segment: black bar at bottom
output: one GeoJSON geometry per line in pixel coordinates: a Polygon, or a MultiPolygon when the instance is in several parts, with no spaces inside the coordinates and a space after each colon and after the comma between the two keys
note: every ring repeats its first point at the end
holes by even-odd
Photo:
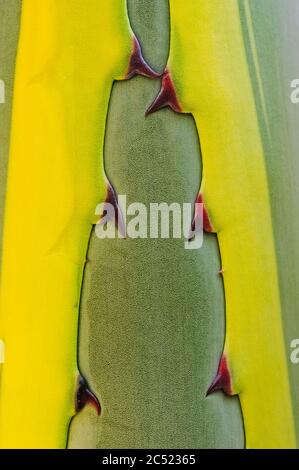
{"type": "Polygon", "coordinates": [[[214,463],[218,465],[245,464],[263,463],[274,467],[299,462],[299,454],[297,450],[195,450],[174,449],[172,450],[150,449],[129,449],[105,450],[101,449],[99,450],[0,450],[0,466],[5,463],[12,465],[19,465],[34,464],[47,465],[51,466],[57,463],[63,463],[75,466],[79,465],[83,467],[93,465],[93,468],[105,468],[108,466],[119,466],[123,468],[141,468],[166,467],[175,468],[179,466],[194,468],[207,465],[209,469],[214,463]]]}

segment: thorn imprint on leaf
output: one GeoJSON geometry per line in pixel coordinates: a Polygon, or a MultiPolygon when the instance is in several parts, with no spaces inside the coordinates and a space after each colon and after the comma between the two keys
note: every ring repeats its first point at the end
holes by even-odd
{"type": "MultiPolygon", "coordinates": [[[[210,233],[214,231],[206,209],[204,204],[203,197],[201,193],[198,193],[195,203],[202,204],[203,204],[203,217],[202,226],[205,232],[210,233]]],[[[196,228],[198,218],[201,216],[201,211],[199,211],[199,210],[195,204],[195,211],[192,223],[191,229],[194,234],[195,226],[196,228]]]]}
{"type": "Polygon", "coordinates": [[[228,368],[226,356],[223,354],[221,357],[218,368],[216,376],[209,388],[206,394],[206,396],[207,396],[219,390],[223,390],[227,395],[233,395],[231,381],[231,376],[229,371],[228,368]]]}
{"type": "Polygon", "coordinates": [[[77,385],[76,397],[75,402],[75,409],[77,413],[83,409],[88,404],[95,408],[96,411],[99,416],[101,413],[101,406],[99,401],[93,392],[91,392],[85,379],[80,375],[79,374],[77,385]]]}
{"type": "Polygon", "coordinates": [[[145,114],[146,116],[164,107],[168,106],[176,112],[182,112],[182,109],[178,101],[174,86],[169,73],[166,69],[162,78],[162,83],[161,88],[157,96],[147,110],[145,114]]]}
{"type": "Polygon", "coordinates": [[[107,185],[107,189],[106,198],[103,207],[103,212],[100,217],[100,220],[96,223],[100,224],[105,224],[109,221],[115,222],[116,227],[123,238],[126,238],[126,230],[125,223],[122,211],[120,206],[118,202],[118,198],[117,194],[115,190],[109,181],[107,185]],[[114,207],[114,212],[112,217],[111,211],[108,210],[107,206],[108,204],[114,207]],[[114,216],[113,221],[112,218],[114,216]]]}
{"type": "Polygon", "coordinates": [[[148,65],[143,56],[140,44],[137,38],[134,35],[133,42],[133,49],[130,57],[128,70],[125,79],[129,79],[136,75],[140,75],[145,76],[151,78],[157,78],[162,75],[156,72],[148,65]]]}

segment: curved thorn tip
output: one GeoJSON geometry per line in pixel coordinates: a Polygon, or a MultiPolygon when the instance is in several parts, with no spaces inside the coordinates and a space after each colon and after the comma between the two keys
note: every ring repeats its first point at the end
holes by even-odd
{"type": "Polygon", "coordinates": [[[88,387],[88,385],[85,379],[85,378],[80,375],[79,375],[78,379],[76,395],[75,404],[75,410],[77,413],[80,411],[88,404],[95,408],[96,411],[99,416],[101,413],[101,406],[99,401],[96,396],[88,387]]]}
{"type": "Polygon", "coordinates": [[[102,224],[106,223],[109,221],[113,221],[122,238],[126,238],[126,229],[124,217],[120,206],[118,202],[118,197],[116,192],[114,188],[111,183],[107,179],[107,189],[106,198],[104,204],[103,213],[101,214],[100,219],[97,223],[102,224]],[[106,205],[111,205],[114,209],[113,213],[114,219],[112,216],[111,211],[109,211],[106,205]]]}
{"type": "Polygon", "coordinates": [[[233,395],[231,381],[231,376],[228,368],[226,356],[223,354],[221,357],[218,368],[216,376],[207,391],[206,396],[207,396],[219,390],[221,390],[228,395],[233,395]]]}
{"type": "MultiPolygon", "coordinates": [[[[202,221],[202,225],[200,224],[203,228],[206,233],[210,233],[214,232],[214,230],[211,222],[206,208],[203,199],[202,193],[199,192],[194,203],[203,204],[203,209],[202,216],[203,220],[202,221]]],[[[201,216],[201,211],[198,210],[196,204],[195,206],[195,210],[193,219],[191,227],[191,231],[194,233],[198,218],[201,216]]]]}
{"type": "Polygon", "coordinates": [[[170,76],[169,72],[166,70],[163,75],[162,80],[161,88],[157,96],[149,107],[145,113],[146,116],[157,111],[162,108],[168,106],[174,111],[179,113],[183,111],[179,103],[173,83],[170,76]]]}

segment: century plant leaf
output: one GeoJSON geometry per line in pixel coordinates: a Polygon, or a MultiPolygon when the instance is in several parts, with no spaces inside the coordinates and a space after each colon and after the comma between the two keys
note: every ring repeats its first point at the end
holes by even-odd
{"type": "MultiPolygon", "coordinates": [[[[93,232],[91,239],[83,285],[80,319],[79,352],[80,367],[92,388],[101,399],[102,413],[99,417],[88,407],[74,417],[70,431],[69,448],[110,448],[212,448],[219,447],[240,448],[244,446],[243,425],[238,400],[219,394],[206,398],[206,391],[212,379],[223,346],[224,334],[224,300],[217,241],[214,235],[205,236],[202,248],[198,250],[185,250],[183,239],[154,239],[99,240],[93,232]]],[[[127,194],[127,205],[136,201],[144,203],[148,210],[151,202],[164,202],[193,203],[201,177],[200,149],[194,120],[189,116],[179,116],[167,110],[145,117],[144,112],[152,97],[159,90],[159,82],[138,77],[133,80],[114,84],[108,113],[105,142],[105,167],[119,194],[127,194]]],[[[168,52],[169,15],[167,1],[131,0],[128,11],[133,30],[138,33],[145,56],[155,68],[164,67],[168,52]]]]}
{"type": "Polygon", "coordinates": [[[296,441],[281,309],[278,273],[267,172],[263,143],[243,38],[238,1],[204,0],[200,2],[170,0],[171,38],[168,72],[173,81],[175,94],[164,87],[156,101],[150,109],[154,110],[163,103],[173,105],[175,98],[182,111],[192,113],[196,122],[202,150],[203,176],[200,190],[214,228],[217,233],[222,262],[226,304],[226,336],[224,350],[217,377],[212,386],[215,390],[220,386],[230,393],[239,395],[243,414],[247,447],[295,447],[296,441]]]}
{"type": "MultiPolygon", "coordinates": [[[[142,58],[137,40],[132,41],[124,0],[108,2],[92,0],[86,10],[82,0],[24,0],[15,90],[2,271],[0,326],[1,368],[0,445],[4,447],[64,447],[70,417],[90,399],[103,414],[99,417],[91,407],[74,419],[69,446],[126,447],[193,447],[242,446],[242,423],[236,399],[204,395],[221,388],[229,394],[239,394],[243,412],[247,447],[296,447],[295,427],[298,422],[298,374],[285,353],[298,328],[297,251],[298,217],[297,198],[298,135],[295,125],[299,112],[289,99],[289,83],[299,72],[293,40],[298,38],[297,4],[294,0],[275,2],[271,0],[203,0],[199,2],[170,0],[171,36],[169,60],[161,91],[148,112],[169,104],[175,111],[192,112],[197,126],[202,153],[196,145],[192,119],[171,115],[168,110],[145,119],[142,115],[147,99],[157,85],[141,80],[116,86],[108,119],[107,148],[109,174],[130,197],[137,194],[148,201],[162,194],[163,198],[192,199],[197,182],[191,160],[196,156],[203,159],[203,177],[197,200],[204,201],[210,228],[218,232],[226,305],[226,339],[222,356],[223,303],[216,238],[206,234],[202,251],[185,254],[178,242],[126,241],[91,241],[82,299],[82,277],[95,206],[107,197],[107,181],[103,165],[103,143],[112,80],[140,74],[157,76],[142,58]],[[87,389],[86,379],[80,378],[75,408],[77,319],[80,301],[83,308],[79,343],[80,367],[94,393],[87,389]]],[[[140,0],[134,4],[143,22],[152,8],[161,21],[161,9],[140,0]]],[[[1,150],[1,168],[5,167],[10,110],[9,102],[4,115],[6,141],[1,150]]],[[[7,69],[8,90],[12,89],[13,43],[7,69]]],[[[159,66],[167,27],[157,37],[159,66]]],[[[13,42],[17,28],[17,1],[14,14],[13,42]]],[[[0,13],[7,10],[8,2],[0,0],[0,13]]],[[[154,49],[147,40],[146,51],[152,58],[154,49]]],[[[116,197],[110,185],[108,193],[116,204],[116,197]]]]}
{"type": "MultiPolygon", "coordinates": [[[[0,404],[0,447],[29,447],[65,447],[69,421],[74,412],[74,394],[77,370],[76,363],[77,327],[82,275],[90,232],[95,219],[95,206],[106,198],[107,182],[103,167],[103,144],[106,116],[112,82],[138,70],[128,68],[133,39],[128,20],[125,0],[89,0],[87,9],[84,0],[24,0],[22,4],[21,23],[15,81],[11,140],[6,201],[1,288],[0,334],[5,346],[5,361],[1,373],[0,404]]],[[[135,54],[129,64],[146,68],[140,57],[135,54]]],[[[134,41],[135,53],[139,44],[134,41]]]]}
{"type": "MultiPolygon", "coordinates": [[[[299,139],[298,129],[299,115],[299,106],[291,101],[291,83],[299,77],[298,47],[299,43],[299,6],[297,0],[277,1],[240,0],[239,3],[243,34],[263,144],[268,180],[273,222],[279,280],[279,284],[285,344],[288,356],[291,352],[290,347],[292,340],[299,337],[299,292],[297,287],[299,282],[298,264],[299,250],[298,236],[299,230],[299,207],[298,203],[299,173],[298,159],[299,139]]],[[[289,360],[288,365],[298,446],[299,426],[299,381],[298,364],[294,364],[289,360]]]]}
{"type": "MultiPolygon", "coordinates": [[[[83,285],[79,332],[79,363],[84,375],[101,402],[102,412],[99,417],[89,408],[73,418],[68,447],[125,448],[240,448],[244,446],[242,418],[238,401],[219,394],[207,399],[206,392],[216,370],[224,339],[224,302],[217,241],[213,235],[205,236],[202,248],[197,250],[184,250],[184,239],[99,239],[92,233],[83,285]]],[[[114,84],[109,110],[105,146],[105,166],[119,193],[127,195],[127,206],[136,201],[144,203],[148,210],[151,202],[184,203],[192,204],[200,179],[200,168],[198,139],[194,123],[190,116],[182,118],[167,110],[145,118],[144,110],[157,88],[158,83],[138,78],[128,82],[114,84]],[[189,158],[184,158],[187,149],[189,158]]]]}

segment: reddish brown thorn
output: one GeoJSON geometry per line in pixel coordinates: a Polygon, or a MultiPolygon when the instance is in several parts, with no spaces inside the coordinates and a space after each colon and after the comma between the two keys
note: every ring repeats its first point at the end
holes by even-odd
{"type": "MultiPolygon", "coordinates": [[[[202,204],[203,204],[203,215],[202,226],[205,232],[209,233],[213,232],[213,227],[209,218],[208,213],[206,209],[203,201],[203,197],[201,193],[198,193],[195,203],[202,204]]],[[[201,215],[201,211],[200,211],[198,206],[195,205],[195,211],[191,227],[192,232],[194,233],[197,223],[198,219],[201,215]]]]}
{"type": "Polygon", "coordinates": [[[222,267],[218,272],[219,275],[223,275],[224,271],[224,270],[222,267]]]}
{"type": "Polygon", "coordinates": [[[152,78],[157,78],[162,75],[156,72],[148,65],[143,56],[140,44],[137,38],[134,35],[133,42],[133,49],[130,57],[128,70],[126,74],[126,79],[129,79],[136,75],[141,75],[152,78]]]}
{"type": "Polygon", "coordinates": [[[218,368],[217,374],[215,378],[209,388],[206,394],[206,396],[207,396],[219,390],[223,390],[227,395],[231,395],[233,394],[232,389],[230,372],[229,372],[226,358],[224,354],[221,357],[220,362],[218,368]]]}
{"type": "Polygon", "coordinates": [[[93,392],[91,392],[85,379],[80,375],[79,375],[78,379],[76,395],[75,404],[75,409],[77,413],[83,409],[88,404],[95,408],[96,411],[99,416],[101,413],[101,406],[99,401],[93,392]]]}
{"type": "Polygon", "coordinates": [[[104,203],[103,212],[98,223],[99,224],[108,223],[106,222],[111,221],[109,215],[111,214],[105,205],[108,204],[113,205],[115,218],[113,221],[123,238],[127,237],[126,236],[126,229],[123,214],[121,208],[118,203],[118,198],[115,190],[110,182],[108,182],[107,187],[107,193],[106,198],[104,203]]]}
{"type": "Polygon", "coordinates": [[[157,96],[147,110],[145,114],[146,116],[164,107],[168,106],[172,108],[176,112],[182,112],[182,109],[178,101],[173,83],[170,76],[169,72],[166,70],[162,78],[162,85],[160,90],[157,96]]]}

